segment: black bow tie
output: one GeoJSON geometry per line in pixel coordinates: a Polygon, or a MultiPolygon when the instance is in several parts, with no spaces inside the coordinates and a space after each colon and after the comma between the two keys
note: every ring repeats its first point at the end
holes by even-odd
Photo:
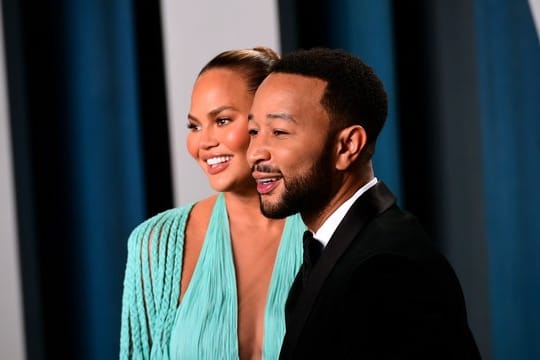
{"type": "Polygon", "coordinates": [[[321,242],[314,238],[312,233],[308,230],[309,231],[305,231],[303,238],[303,250],[304,248],[303,257],[304,261],[302,266],[303,268],[303,279],[304,285],[307,280],[312,269],[318,260],[323,250],[323,246],[321,242]]]}

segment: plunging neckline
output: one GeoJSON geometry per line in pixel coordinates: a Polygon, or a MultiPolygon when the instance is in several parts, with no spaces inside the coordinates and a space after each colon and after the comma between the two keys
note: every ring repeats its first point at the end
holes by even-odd
{"type": "MultiPolygon", "coordinates": [[[[202,246],[189,283],[183,296],[178,292],[182,300],[178,303],[172,327],[169,350],[171,359],[175,359],[177,354],[184,358],[192,356],[199,359],[203,353],[228,358],[239,358],[238,319],[238,292],[229,221],[223,193],[220,193],[214,204],[202,246]],[[210,336],[217,333],[221,336],[210,336]],[[211,341],[205,337],[212,337],[211,341]]],[[[284,333],[284,305],[288,291],[302,260],[301,237],[305,227],[297,214],[294,222],[287,218],[273,264],[264,307],[264,331],[262,341],[262,358],[277,358],[284,333]]],[[[177,286],[181,286],[180,281],[177,286]]]]}

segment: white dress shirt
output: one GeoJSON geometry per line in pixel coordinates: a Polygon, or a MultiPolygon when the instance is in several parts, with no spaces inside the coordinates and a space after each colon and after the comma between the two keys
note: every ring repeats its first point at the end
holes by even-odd
{"type": "Polygon", "coordinates": [[[323,244],[323,247],[326,247],[336,229],[343,219],[350,208],[357,199],[364,193],[369,189],[375,185],[378,181],[376,177],[375,177],[359,189],[346,201],[342,204],[333,212],[316,232],[313,237],[323,244]]]}

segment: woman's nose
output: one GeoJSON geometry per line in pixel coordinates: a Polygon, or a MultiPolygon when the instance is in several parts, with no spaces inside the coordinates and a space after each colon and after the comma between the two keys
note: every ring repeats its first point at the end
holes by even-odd
{"type": "Polygon", "coordinates": [[[201,132],[200,142],[199,144],[200,148],[204,149],[208,149],[217,146],[219,143],[213,131],[209,129],[203,129],[201,132]]]}

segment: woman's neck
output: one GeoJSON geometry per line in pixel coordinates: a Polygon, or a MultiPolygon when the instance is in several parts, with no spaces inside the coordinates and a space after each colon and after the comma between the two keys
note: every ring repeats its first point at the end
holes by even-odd
{"type": "Polygon", "coordinates": [[[231,222],[238,222],[236,223],[244,222],[251,227],[269,227],[273,225],[280,226],[284,220],[279,220],[267,218],[261,213],[260,206],[260,201],[258,193],[255,190],[254,192],[241,194],[230,192],[226,192],[224,193],[227,210],[231,222]]]}

